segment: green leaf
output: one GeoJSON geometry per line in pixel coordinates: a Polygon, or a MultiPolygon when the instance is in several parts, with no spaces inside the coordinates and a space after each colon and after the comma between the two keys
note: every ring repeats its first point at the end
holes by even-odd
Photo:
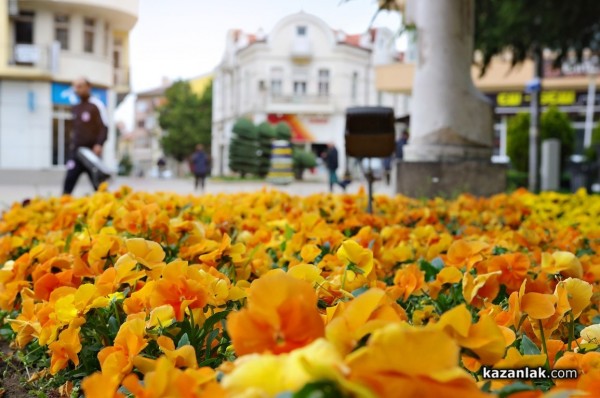
{"type": "Polygon", "coordinates": [[[579,249],[576,251],[576,255],[577,257],[581,257],[585,255],[592,255],[596,254],[594,250],[590,248],[581,248],[583,249],[579,249]]]}
{"type": "Polygon", "coordinates": [[[443,269],[445,265],[441,257],[436,257],[431,261],[431,265],[435,267],[437,269],[441,271],[441,269],[443,269]]]}
{"type": "Polygon", "coordinates": [[[353,291],[352,292],[351,294],[355,297],[357,297],[362,294],[368,290],[369,290],[369,287],[365,286],[362,287],[357,289],[353,291]]]}
{"type": "Polygon", "coordinates": [[[83,231],[85,226],[83,222],[79,219],[75,222],[74,229],[74,231],[75,233],[79,233],[83,231]]]}
{"type": "Polygon", "coordinates": [[[318,307],[318,308],[322,309],[326,309],[328,306],[328,304],[324,301],[321,299],[319,299],[317,303],[318,307]]]}
{"type": "Polygon", "coordinates": [[[116,336],[117,332],[118,333],[120,326],[115,316],[110,316],[109,320],[108,321],[108,329],[112,336],[116,336]]]}
{"type": "Polygon", "coordinates": [[[539,348],[535,345],[532,340],[531,340],[525,335],[524,334],[521,340],[521,353],[524,355],[537,355],[541,354],[541,352],[539,348]]]}
{"type": "Polygon", "coordinates": [[[508,299],[508,294],[507,290],[506,285],[502,284],[501,283],[499,292],[496,297],[493,301],[493,304],[499,305],[508,299]]]}
{"type": "Polygon", "coordinates": [[[178,343],[177,348],[180,348],[187,345],[190,345],[190,341],[187,333],[184,333],[181,338],[180,338],[178,343]]]}
{"type": "Polygon", "coordinates": [[[558,361],[565,353],[567,351],[558,351],[555,356],[554,362],[558,361]]]}
{"type": "Polygon", "coordinates": [[[293,398],[346,398],[350,396],[342,392],[337,384],[333,381],[327,380],[312,382],[307,384],[301,389],[292,395],[290,396],[293,398]]]}
{"type": "Polygon", "coordinates": [[[64,250],[65,252],[69,252],[71,243],[73,237],[73,233],[70,233],[67,237],[65,243],[64,250]]]}
{"type": "Polygon", "coordinates": [[[295,232],[290,226],[286,224],[285,227],[285,229],[284,236],[286,240],[290,240],[293,236],[295,232]]]}
{"type": "Polygon", "coordinates": [[[481,388],[481,391],[485,393],[490,393],[491,391],[491,381],[486,381],[481,388]]]}
{"type": "Polygon", "coordinates": [[[420,259],[418,263],[419,267],[425,274],[425,280],[429,282],[430,281],[434,280],[443,267],[443,263],[440,267],[440,264],[438,263],[435,265],[423,259],[420,259]]]}
{"type": "Polygon", "coordinates": [[[513,383],[504,387],[498,391],[498,398],[506,398],[513,394],[520,392],[527,391],[534,391],[535,387],[532,386],[519,381],[514,383],[513,383]]]}
{"type": "Polygon", "coordinates": [[[357,274],[364,274],[365,271],[354,264],[352,263],[351,263],[347,266],[347,270],[349,270],[354,272],[357,274]]]}
{"type": "Polygon", "coordinates": [[[206,340],[206,359],[210,358],[212,354],[212,343],[216,338],[219,334],[219,330],[217,329],[213,329],[208,335],[207,339],[206,340]]]}
{"type": "Polygon", "coordinates": [[[504,254],[508,252],[508,249],[499,246],[495,246],[492,251],[492,254],[495,255],[500,255],[504,254]]]}

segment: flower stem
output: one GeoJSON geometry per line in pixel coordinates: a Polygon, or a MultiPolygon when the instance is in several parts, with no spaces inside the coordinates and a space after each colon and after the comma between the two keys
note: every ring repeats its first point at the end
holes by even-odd
{"type": "Polygon", "coordinates": [[[116,301],[113,302],[113,307],[114,313],[117,323],[120,327],[121,324],[121,322],[120,318],[116,301]]]}
{"type": "Polygon", "coordinates": [[[572,343],[574,339],[574,317],[572,312],[570,312],[569,325],[568,347],[567,349],[568,351],[572,351],[572,343]]]}
{"type": "Polygon", "coordinates": [[[543,323],[542,325],[542,320],[538,320],[538,322],[540,329],[540,333],[542,345],[544,353],[546,356],[546,367],[549,368],[549,359],[547,347],[545,338],[544,334],[543,323]]]}

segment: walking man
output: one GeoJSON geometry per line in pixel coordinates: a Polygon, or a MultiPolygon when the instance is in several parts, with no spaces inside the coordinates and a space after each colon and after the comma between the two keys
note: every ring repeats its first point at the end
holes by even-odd
{"type": "Polygon", "coordinates": [[[408,131],[406,129],[402,134],[401,138],[397,141],[396,146],[396,158],[399,160],[403,160],[403,148],[408,142],[410,136],[408,131]]]}
{"type": "Polygon", "coordinates": [[[91,83],[85,78],[79,78],[73,82],[73,88],[80,101],[78,104],[72,107],[72,122],[71,139],[67,164],[67,172],[64,183],[63,193],[70,195],[73,191],[76,184],[81,174],[85,172],[89,177],[95,190],[98,190],[98,184],[93,177],[91,171],[77,158],[77,150],[81,147],[90,148],[97,156],[101,157],[103,146],[107,138],[108,128],[108,121],[106,109],[100,100],[91,96],[91,83]]]}
{"type": "Polygon", "coordinates": [[[195,177],[195,189],[197,190],[200,184],[202,189],[204,192],[205,184],[205,179],[208,172],[208,156],[204,150],[203,144],[197,144],[196,147],[196,151],[191,155],[190,161],[193,173],[195,177]]]}
{"type": "Polygon", "coordinates": [[[337,170],[339,165],[338,152],[333,143],[327,143],[327,150],[323,153],[322,157],[324,158],[325,163],[328,170],[329,178],[329,184],[330,192],[333,192],[333,185],[339,185],[345,192],[347,183],[339,181],[337,175],[337,170]]]}

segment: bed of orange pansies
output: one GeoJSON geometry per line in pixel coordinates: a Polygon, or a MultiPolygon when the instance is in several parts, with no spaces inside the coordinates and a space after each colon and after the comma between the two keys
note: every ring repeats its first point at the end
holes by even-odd
{"type": "Polygon", "coordinates": [[[8,352],[26,368],[31,388],[65,396],[108,397],[463,397],[600,397],[600,197],[581,192],[571,195],[549,193],[534,195],[523,191],[481,199],[465,195],[453,200],[421,200],[377,196],[374,215],[365,213],[366,195],[318,195],[299,198],[275,191],[228,195],[182,196],[167,193],[149,194],[122,188],[116,192],[101,191],[90,197],[38,199],[12,206],[0,218],[0,338],[11,343],[8,352]],[[485,380],[483,370],[527,367],[578,370],[577,379],[485,380]]]}

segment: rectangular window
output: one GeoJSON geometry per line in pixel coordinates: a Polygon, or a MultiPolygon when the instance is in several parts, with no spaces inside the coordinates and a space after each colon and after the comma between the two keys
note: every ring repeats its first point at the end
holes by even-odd
{"type": "Polygon", "coordinates": [[[104,28],[104,54],[107,58],[109,55],[111,37],[111,32],[109,23],[105,23],[104,28]]]}
{"type": "Polygon", "coordinates": [[[121,39],[119,38],[115,38],[113,45],[113,66],[116,70],[117,69],[121,67],[121,54],[123,43],[121,39]]]}
{"type": "Polygon", "coordinates": [[[55,36],[55,40],[59,42],[62,50],[69,50],[69,27],[70,19],[68,15],[59,14],[54,16],[55,36]]]}
{"type": "Polygon", "coordinates": [[[294,95],[298,96],[302,96],[306,94],[307,85],[306,81],[294,81],[293,85],[293,89],[294,95]]]}
{"type": "Polygon", "coordinates": [[[89,18],[85,17],[84,20],[84,52],[90,53],[94,53],[95,32],[96,22],[93,18],[89,18]]]}
{"type": "Polygon", "coordinates": [[[352,100],[355,101],[357,100],[358,94],[358,72],[353,72],[352,77],[351,96],[352,100]]]}
{"type": "Polygon", "coordinates": [[[297,26],[296,32],[297,34],[297,36],[306,36],[307,31],[307,27],[305,26],[297,26]]]}
{"type": "Polygon", "coordinates": [[[33,44],[33,40],[34,36],[33,32],[34,26],[34,13],[29,11],[21,11],[18,16],[14,18],[14,22],[15,44],[33,44]]]}
{"type": "Polygon", "coordinates": [[[318,95],[321,96],[328,96],[329,94],[330,77],[330,73],[328,69],[319,69],[318,74],[318,95]]]}
{"type": "Polygon", "coordinates": [[[281,96],[283,93],[282,87],[283,83],[283,69],[279,67],[275,67],[271,69],[271,74],[270,91],[273,96],[281,96]]]}

